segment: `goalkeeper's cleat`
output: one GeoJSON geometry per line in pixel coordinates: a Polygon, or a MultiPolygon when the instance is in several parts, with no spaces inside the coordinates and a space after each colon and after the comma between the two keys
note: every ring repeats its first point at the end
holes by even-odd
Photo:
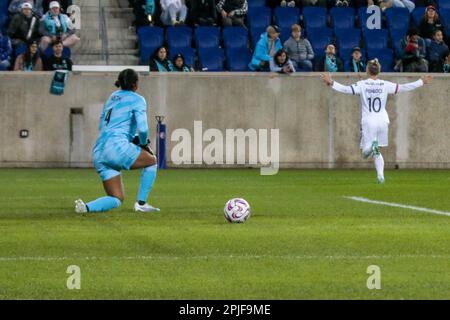
{"type": "Polygon", "coordinates": [[[147,213],[154,212],[158,212],[161,210],[158,208],[156,208],[148,204],[140,205],[137,201],[134,206],[134,211],[137,212],[143,212],[147,213]]]}
{"type": "Polygon", "coordinates": [[[375,140],[372,144],[372,155],[375,157],[380,155],[379,147],[378,146],[378,142],[376,141],[375,140]]]}
{"type": "Polygon", "coordinates": [[[383,176],[379,176],[377,177],[378,183],[379,184],[384,184],[385,180],[383,176]]]}
{"type": "Polygon", "coordinates": [[[86,213],[88,212],[86,204],[80,199],[79,199],[75,201],[75,212],[78,213],[86,213]]]}

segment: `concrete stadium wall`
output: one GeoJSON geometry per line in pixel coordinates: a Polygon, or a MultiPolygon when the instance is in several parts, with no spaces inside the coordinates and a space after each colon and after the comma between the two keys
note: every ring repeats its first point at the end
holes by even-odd
{"type": "MultiPolygon", "coordinates": [[[[358,98],[334,92],[321,83],[317,74],[305,74],[290,76],[263,74],[223,74],[207,73],[177,74],[142,74],[139,93],[147,99],[150,107],[149,118],[153,142],[156,125],[154,115],[165,115],[168,128],[168,161],[175,142],[170,142],[170,135],[176,128],[186,128],[193,134],[194,120],[203,120],[203,129],[216,128],[221,130],[239,128],[271,129],[278,128],[280,136],[280,167],[321,168],[356,168],[372,166],[370,162],[362,160],[359,150],[360,111],[358,98]]],[[[98,119],[104,103],[114,89],[116,74],[100,73],[70,74],[65,95],[60,97],[48,94],[51,80],[51,73],[0,73],[0,167],[91,167],[91,149],[97,136],[98,119]],[[18,132],[22,129],[30,130],[29,138],[21,139],[18,132]]],[[[384,152],[386,162],[390,167],[397,166],[404,168],[450,168],[450,76],[436,75],[433,84],[413,92],[399,94],[389,99],[388,108],[391,119],[390,134],[390,145],[384,152]]],[[[383,74],[383,79],[403,83],[416,80],[420,75],[412,74],[383,74]]],[[[342,83],[349,84],[357,80],[355,74],[339,74],[334,78],[342,83]]]]}

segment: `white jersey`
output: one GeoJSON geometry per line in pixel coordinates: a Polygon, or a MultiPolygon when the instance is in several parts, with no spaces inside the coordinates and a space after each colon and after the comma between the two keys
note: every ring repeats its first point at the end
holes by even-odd
{"type": "Polygon", "coordinates": [[[422,86],[424,81],[420,80],[406,84],[401,85],[387,81],[378,79],[374,80],[374,79],[368,79],[359,81],[356,83],[349,86],[344,86],[334,81],[332,87],[335,90],[344,93],[355,95],[360,95],[362,112],[362,117],[361,122],[364,123],[370,121],[389,123],[389,118],[386,109],[386,105],[389,94],[395,94],[401,92],[410,91],[422,86]]]}

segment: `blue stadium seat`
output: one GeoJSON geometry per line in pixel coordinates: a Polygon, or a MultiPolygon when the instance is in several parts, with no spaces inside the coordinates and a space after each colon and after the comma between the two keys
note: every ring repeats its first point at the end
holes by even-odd
{"type": "Polygon", "coordinates": [[[251,9],[261,7],[265,7],[266,5],[266,0],[250,0],[246,2],[248,2],[248,6],[250,10],[251,9]]]}
{"type": "Polygon", "coordinates": [[[327,15],[326,8],[322,7],[310,6],[306,7],[304,7],[303,12],[303,22],[307,29],[310,28],[325,28],[326,26],[326,21],[327,15]]]}
{"type": "Polygon", "coordinates": [[[179,48],[184,48],[193,46],[192,45],[192,29],[189,27],[173,27],[171,26],[166,29],[166,38],[168,46],[171,50],[175,50],[179,48]]]}
{"type": "Polygon", "coordinates": [[[333,34],[332,29],[328,28],[312,28],[308,29],[307,37],[310,42],[312,46],[316,57],[320,57],[324,56],[324,52],[326,48],[327,45],[331,43],[333,36],[333,34]]]}
{"type": "MultiPolygon", "coordinates": [[[[52,46],[50,46],[43,52],[43,56],[45,57],[49,57],[53,55],[54,51],[52,46]]],[[[71,49],[68,47],[64,47],[62,55],[63,55],[63,57],[71,58],[71,49]]]]}
{"type": "Polygon", "coordinates": [[[272,13],[270,8],[264,7],[256,7],[258,8],[249,9],[248,11],[247,18],[250,28],[260,28],[264,27],[265,28],[271,24],[272,20],[272,13]]]}
{"type": "Polygon", "coordinates": [[[142,27],[137,30],[140,52],[141,64],[147,64],[150,57],[158,47],[162,46],[164,42],[164,32],[162,28],[158,27],[142,27]]]}
{"type": "MultiPolygon", "coordinates": [[[[439,12],[441,20],[441,21],[446,28],[447,29],[449,29],[450,27],[450,8],[442,8],[444,9],[440,9],[439,12]]],[[[449,35],[448,32],[447,35],[449,35]]]]}
{"type": "Polygon", "coordinates": [[[220,29],[217,27],[199,27],[195,29],[195,41],[197,49],[215,48],[219,47],[220,35],[220,29]]]}
{"type": "Polygon", "coordinates": [[[246,28],[242,27],[225,27],[223,30],[223,36],[224,46],[226,51],[233,49],[239,48],[239,49],[248,47],[248,32],[246,28]]]}
{"type": "Polygon", "coordinates": [[[337,29],[352,28],[355,26],[355,11],[353,8],[347,7],[332,7],[330,10],[331,23],[332,23],[333,28],[337,29]]]}
{"type": "Polygon", "coordinates": [[[365,47],[366,47],[368,51],[374,49],[380,49],[387,48],[388,46],[388,31],[384,29],[368,30],[370,29],[363,29],[363,36],[365,43],[365,47]]]}
{"type": "Polygon", "coordinates": [[[298,8],[292,7],[277,7],[274,11],[274,23],[278,25],[281,28],[282,34],[288,34],[290,33],[290,29],[293,24],[298,24],[300,19],[300,11],[298,8]]]}
{"type": "Polygon", "coordinates": [[[446,9],[450,9],[450,1],[448,0],[438,0],[439,10],[446,9]]]}
{"type": "Polygon", "coordinates": [[[336,42],[339,52],[340,58],[345,58],[350,56],[353,48],[361,46],[361,30],[356,28],[350,29],[341,29],[335,30],[336,42]]]}
{"type": "Polygon", "coordinates": [[[379,60],[382,66],[382,71],[387,72],[393,72],[394,64],[394,58],[392,49],[384,48],[385,49],[380,49],[370,50],[367,52],[368,60],[370,60],[376,58],[379,60]]]}
{"type": "Polygon", "coordinates": [[[417,28],[418,26],[419,28],[420,22],[424,16],[425,12],[425,7],[416,7],[411,14],[412,18],[413,21],[417,28]]]}
{"type": "Polygon", "coordinates": [[[405,38],[406,34],[407,34],[407,30],[390,30],[390,34],[391,44],[392,48],[394,48],[395,53],[397,57],[399,57],[400,51],[400,43],[403,38],[405,38]]]}
{"type": "Polygon", "coordinates": [[[224,55],[224,51],[220,48],[211,48],[207,49],[199,50],[199,63],[201,70],[206,71],[223,71],[224,55]]]}
{"type": "Polygon", "coordinates": [[[193,48],[189,47],[184,47],[186,48],[180,48],[171,52],[169,52],[170,54],[170,59],[173,60],[173,59],[177,54],[181,54],[183,55],[185,60],[185,64],[191,67],[195,67],[195,53],[193,48]]]}
{"type": "Polygon", "coordinates": [[[394,8],[385,9],[385,14],[387,19],[387,23],[389,30],[394,31],[400,32],[404,32],[406,33],[409,28],[410,24],[410,14],[407,8],[392,7],[394,8]]]}
{"type": "Polygon", "coordinates": [[[251,60],[252,56],[250,50],[247,48],[240,48],[238,49],[231,49],[227,50],[226,57],[227,62],[226,60],[227,69],[230,71],[248,71],[248,65],[251,60]]]}
{"type": "Polygon", "coordinates": [[[266,27],[260,27],[258,28],[251,28],[250,32],[251,38],[252,47],[254,48],[259,40],[260,40],[261,34],[264,34],[262,33],[266,32],[266,27]]]}

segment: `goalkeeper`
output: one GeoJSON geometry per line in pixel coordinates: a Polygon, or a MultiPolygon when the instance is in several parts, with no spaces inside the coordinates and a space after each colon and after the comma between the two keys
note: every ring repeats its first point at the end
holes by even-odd
{"type": "Polygon", "coordinates": [[[126,69],[121,72],[115,86],[121,89],[114,92],[105,104],[100,118],[99,129],[100,133],[92,153],[94,165],[103,182],[103,186],[107,196],[85,204],[81,199],[75,201],[75,209],[76,213],[99,212],[105,212],[119,207],[125,199],[121,177],[121,170],[128,170],[143,169],[140,181],[139,193],[133,209],[137,212],[154,212],[160,210],[147,203],[148,196],[156,179],[157,169],[157,160],[149,146],[147,115],[147,104],[144,98],[136,93],[138,86],[138,75],[133,69],[126,69]]]}

